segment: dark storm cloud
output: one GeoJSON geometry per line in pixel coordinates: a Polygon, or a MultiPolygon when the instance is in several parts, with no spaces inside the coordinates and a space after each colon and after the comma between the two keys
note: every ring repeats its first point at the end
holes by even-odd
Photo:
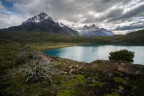
{"type": "Polygon", "coordinates": [[[104,17],[103,15],[101,19],[100,17],[98,18],[94,17],[94,15],[88,15],[89,10],[90,11],[99,12],[103,12],[108,10],[115,5],[118,4],[129,3],[125,1],[128,1],[126,0],[120,0],[122,1],[116,0],[66,0],[68,1],[64,0],[48,0],[50,1],[45,1],[51,5],[46,7],[48,11],[48,13],[51,12],[53,12],[49,14],[56,18],[61,19],[66,19],[68,21],[73,22],[75,23],[80,22],[81,19],[84,19],[85,18],[86,20],[82,22],[85,23],[97,23],[98,21],[101,22],[109,18],[112,18],[120,15],[120,14],[122,11],[122,9],[116,9],[109,12],[107,13],[109,14],[104,14],[104,17]],[[83,14],[83,17],[79,18],[78,16],[79,14],[83,14]],[[119,11],[120,13],[118,13],[119,11]]]}
{"type": "Polygon", "coordinates": [[[120,15],[118,17],[110,19],[109,21],[113,21],[124,20],[129,19],[135,17],[137,17],[144,16],[144,5],[142,5],[130,11],[125,13],[126,14],[120,15]]]}
{"type": "Polygon", "coordinates": [[[123,9],[114,9],[116,10],[109,11],[105,14],[103,14],[103,15],[99,17],[95,17],[91,15],[86,15],[85,18],[86,18],[84,22],[83,20],[83,23],[91,23],[92,21],[92,23],[96,22],[99,23],[104,21],[107,20],[117,17],[122,15],[123,11],[123,9]]]}
{"type": "Polygon", "coordinates": [[[116,28],[115,30],[120,31],[129,30],[140,29],[144,29],[144,25],[130,25],[128,26],[123,26],[119,27],[121,26],[117,27],[116,28]]]}
{"type": "MultiPolygon", "coordinates": [[[[79,22],[80,18],[76,15],[83,14],[83,18],[81,17],[82,20],[84,18],[89,19],[87,14],[89,11],[100,12],[104,12],[108,10],[112,7],[119,4],[127,4],[129,0],[30,0],[32,1],[25,0],[27,1],[19,0],[14,0],[17,4],[15,5],[20,5],[17,7],[22,7],[22,8],[27,10],[27,12],[31,15],[35,15],[43,11],[47,12],[48,14],[54,18],[59,19],[66,19],[67,21],[74,22],[74,23],[79,22]],[[31,2],[29,3],[35,2],[30,7],[28,3],[25,2],[31,2]],[[78,17],[78,22],[77,20],[78,17]],[[37,2],[39,3],[36,3],[37,2]]],[[[96,18],[95,18],[91,16],[93,20],[85,20],[88,21],[95,21],[96,18]]],[[[109,14],[104,14],[107,15],[113,14],[115,13],[107,13],[109,14]]],[[[105,16],[103,20],[103,21],[108,18],[105,16]]],[[[115,15],[114,16],[115,18],[115,15]]]]}

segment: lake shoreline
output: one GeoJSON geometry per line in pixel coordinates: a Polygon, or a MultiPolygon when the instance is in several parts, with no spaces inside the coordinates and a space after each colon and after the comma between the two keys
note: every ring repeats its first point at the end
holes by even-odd
{"type": "Polygon", "coordinates": [[[124,49],[128,49],[127,50],[135,52],[134,61],[135,64],[144,64],[143,57],[142,59],[143,55],[143,53],[142,55],[144,48],[144,46],[128,46],[120,45],[116,45],[108,44],[110,45],[104,44],[80,44],[80,45],[64,47],[63,49],[63,47],[57,48],[49,49],[42,51],[44,53],[51,56],[57,56],[63,58],[65,58],[78,61],[83,62],[89,63],[94,61],[97,60],[108,60],[109,54],[111,52],[120,50],[124,49]]]}

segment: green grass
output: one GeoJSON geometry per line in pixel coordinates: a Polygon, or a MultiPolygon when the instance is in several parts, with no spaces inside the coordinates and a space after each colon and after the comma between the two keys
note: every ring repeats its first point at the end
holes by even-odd
{"type": "Polygon", "coordinates": [[[48,49],[58,48],[65,47],[74,46],[82,44],[83,43],[28,43],[30,44],[26,44],[26,46],[31,48],[35,50],[43,50],[41,51],[48,49]]]}
{"type": "Polygon", "coordinates": [[[124,83],[125,81],[123,78],[119,77],[113,77],[114,81],[118,83],[124,83]]]}

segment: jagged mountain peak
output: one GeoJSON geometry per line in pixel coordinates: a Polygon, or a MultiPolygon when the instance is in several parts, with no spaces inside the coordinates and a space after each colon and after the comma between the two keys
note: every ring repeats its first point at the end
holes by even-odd
{"type": "Polygon", "coordinates": [[[37,15],[39,16],[43,16],[44,17],[49,16],[44,12],[42,12],[37,15]]]}
{"type": "Polygon", "coordinates": [[[82,29],[82,30],[87,32],[90,31],[94,31],[98,29],[100,29],[94,24],[90,25],[85,25],[82,29]]]}
{"type": "Polygon", "coordinates": [[[99,28],[94,24],[90,25],[86,25],[82,28],[85,29],[94,29],[94,30],[99,28]]]}
{"type": "Polygon", "coordinates": [[[41,13],[30,18],[23,22],[22,24],[29,23],[38,23],[43,21],[47,19],[52,21],[54,20],[50,17],[44,12],[41,13]]]}
{"type": "Polygon", "coordinates": [[[92,27],[96,27],[95,24],[92,24],[92,27]]]}
{"type": "Polygon", "coordinates": [[[81,27],[81,31],[80,29],[79,31],[82,36],[110,36],[114,35],[112,31],[102,28],[100,28],[94,24],[90,25],[85,25],[82,29],[81,27]]]}

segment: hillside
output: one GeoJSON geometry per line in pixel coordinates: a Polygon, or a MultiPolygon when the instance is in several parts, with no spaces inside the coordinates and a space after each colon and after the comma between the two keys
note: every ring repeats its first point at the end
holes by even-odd
{"type": "Polygon", "coordinates": [[[138,31],[126,34],[123,38],[124,41],[128,42],[139,43],[143,43],[144,41],[144,30],[139,30],[141,31],[138,31]]]}
{"type": "Polygon", "coordinates": [[[144,35],[144,30],[135,31],[138,33],[132,32],[127,34],[127,35],[132,36],[137,36],[144,35]]]}
{"type": "Polygon", "coordinates": [[[127,44],[140,45],[144,45],[144,30],[140,30],[142,31],[138,31],[124,35],[118,35],[107,37],[100,37],[102,36],[94,37],[89,37],[73,36],[69,36],[59,35],[49,34],[45,32],[0,32],[0,39],[8,40],[16,42],[25,43],[45,43],[49,42],[62,43],[106,43],[123,44],[127,44]]]}

